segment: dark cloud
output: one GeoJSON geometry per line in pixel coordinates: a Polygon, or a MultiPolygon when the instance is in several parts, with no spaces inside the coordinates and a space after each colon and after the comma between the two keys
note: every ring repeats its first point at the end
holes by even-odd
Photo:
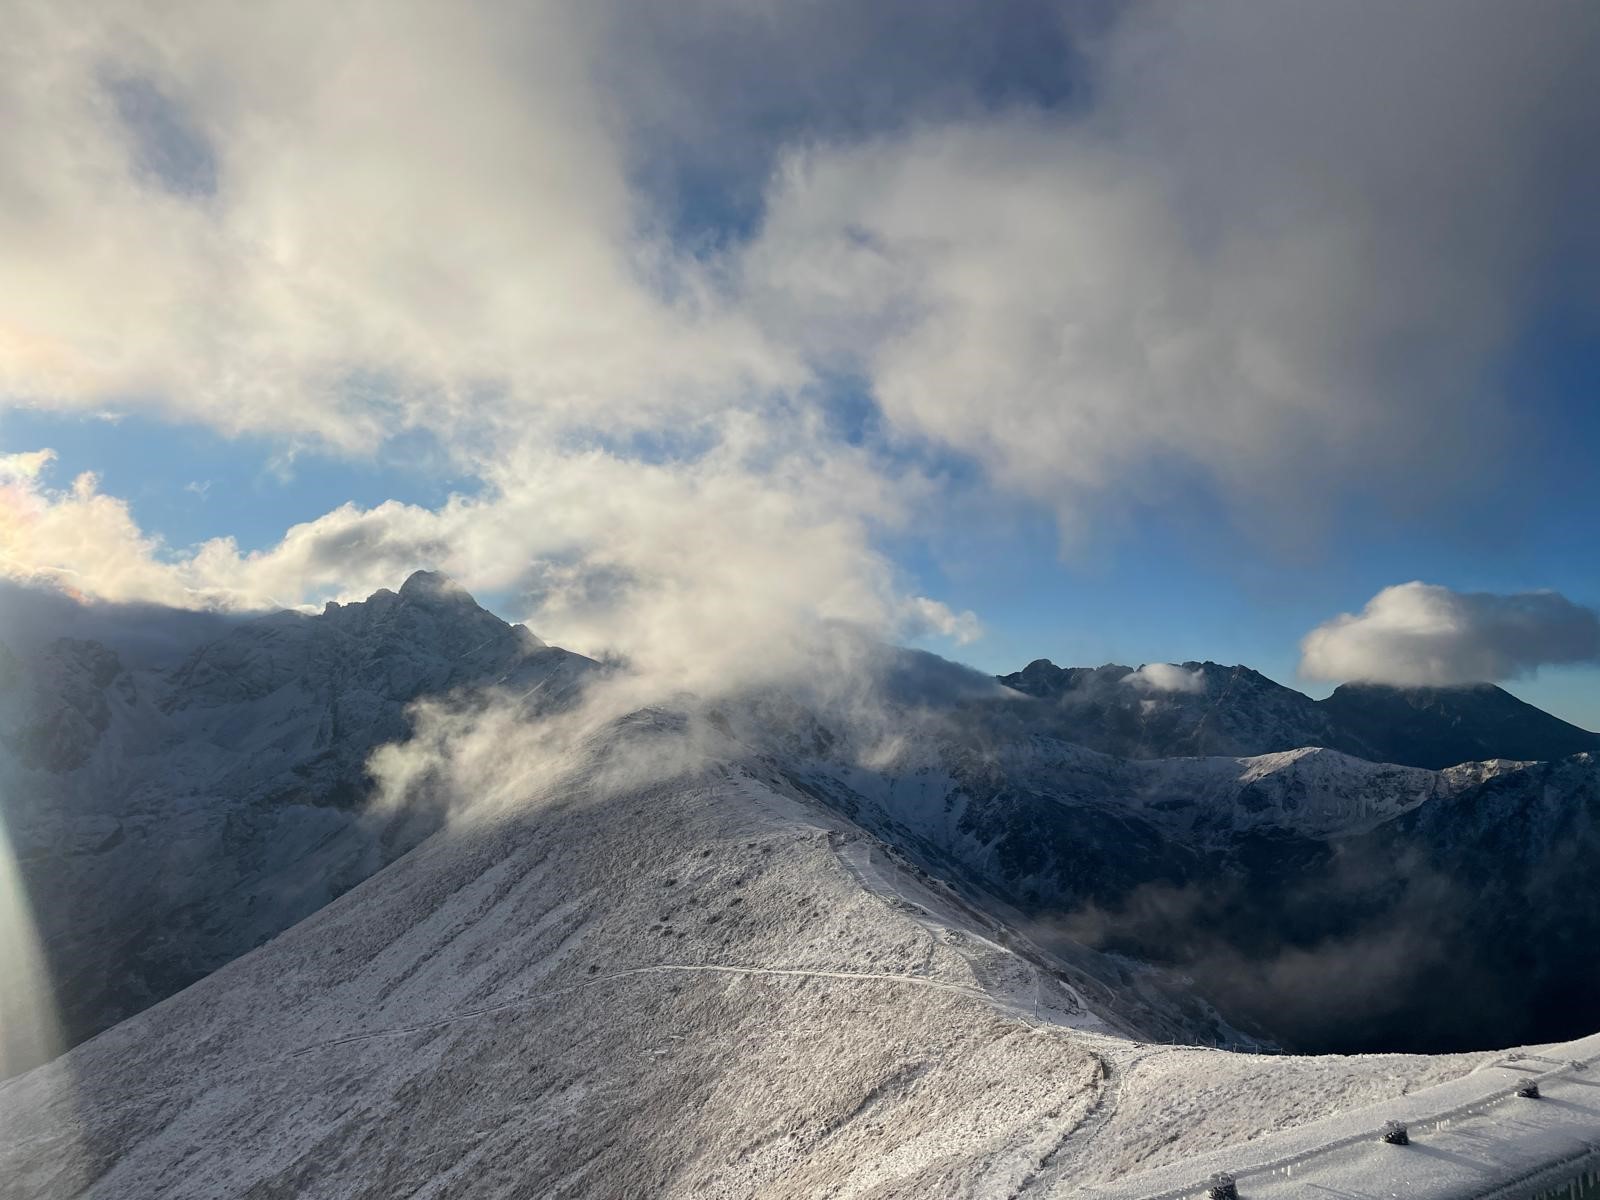
{"type": "Polygon", "coordinates": [[[1064,107],[1085,104],[1089,74],[1081,36],[1110,22],[1111,4],[1065,6],[1051,0],[965,0],[935,5],[903,0],[865,5],[839,0],[800,4],[695,0],[679,5],[616,3],[598,7],[606,53],[598,68],[615,100],[637,178],[680,237],[719,241],[751,235],[761,219],[768,180],[779,153],[795,143],[852,140],[997,107],[1064,107]]]}
{"type": "Polygon", "coordinates": [[[1091,905],[1039,924],[1044,937],[1062,936],[1095,949],[1125,954],[1179,974],[1171,985],[1179,996],[1192,987],[1236,1027],[1300,1053],[1441,1052],[1504,1044],[1511,1028],[1536,1040],[1539,1029],[1525,1028],[1523,979],[1501,969],[1504,945],[1477,942],[1471,929],[1471,900],[1464,887],[1411,856],[1392,855],[1359,841],[1337,849],[1291,845],[1286,849],[1243,846],[1234,862],[1188,884],[1145,883],[1113,903],[1091,905]]]}
{"type": "Polygon", "coordinates": [[[110,79],[105,86],[128,131],[137,167],[169,191],[188,196],[208,196],[217,192],[218,170],[215,151],[191,113],[147,79],[135,76],[110,79]]]}
{"type": "Polygon", "coordinates": [[[215,612],[173,608],[153,603],[121,603],[91,598],[77,599],[51,586],[33,586],[0,579],[0,641],[23,657],[61,637],[103,642],[114,647],[126,667],[170,663],[197,645],[221,635],[246,617],[215,612]]]}

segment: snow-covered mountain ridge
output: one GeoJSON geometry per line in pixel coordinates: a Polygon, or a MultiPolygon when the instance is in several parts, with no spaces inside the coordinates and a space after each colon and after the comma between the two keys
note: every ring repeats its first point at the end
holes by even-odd
{"type": "Polygon", "coordinates": [[[1584,948],[1600,940],[1600,891],[1591,864],[1600,854],[1600,765],[1586,753],[1548,764],[1495,760],[1436,771],[1369,762],[1320,748],[1245,758],[1121,760],[1011,724],[1008,705],[965,704],[931,722],[907,715],[903,725],[924,733],[900,737],[890,756],[849,748],[789,760],[799,784],[950,880],[1014,908],[1065,955],[1087,946],[1170,968],[1177,989],[1206,996],[1243,1029],[1286,1044],[1323,1049],[1376,1047],[1459,1048],[1510,1038],[1577,1036],[1600,1022],[1600,970],[1584,948]],[[1452,990],[1474,996],[1470,1005],[1440,1003],[1452,990]]]}
{"type": "MultiPolygon", "coordinates": [[[[443,812],[424,800],[374,810],[366,763],[375,747],[409,737],[408,704],[463,689],[518,695],[530,719],[573,702],[595,666],[491,615],[447,579],[422,573],[361,603],[243,621],[128,668],[110,645],[69,637],[0,658],[0,721],[10,837],[41,923],[69,1040],[76,1040],[185,985],[317,909],[438,829],[443,812]]],[[[1163,888],[1230,911],[1246,886],[1266,897],[1328,881],[1341,912],[1353,908],[1352,856],[1383,861],[1407,850],[1385,887],[1406,894],[1447,845],[1460,857],[1487,858],[1487,851],[1459,846],[1432,811],[1472,808],[1491,783],[1516,796],[1532,767],[1500,760],[1429,772],[1309,747],[1245,757],[1120,758],[1061,739],[1053,712],[946,681],[925,656],[889,657],[875,705],[894,730],[892,753],[837,716],[776,697],[727,706],[743,740],[726,753],[754,758],[987,902],[1012,905],[1028,919],[1077,925],[1091,912],[1094,946],[1162,961],[1180,932],[1129,911],[1163,888]]],[[[1294,694],[1253,673],[1198,665],[1172,669],[1206,684],[1175,692],[1130,685],[1124,668],[1087,672],[1093,689],[1142,693],[1141,706],[1182,698],[1167,715],[1145,708],[1147,731],[1201,701],[1210,705],[1197,727],[1238,731],[1249,707],[1206,699],[1215,683],[1229,696],[1264,696],[1254,728],[1282,730],[1294,694]]],[[[1500,862],[1538,862],[1549,850],[1541,833],[1525,849],[1496,848],[1500,862]]],[[[1164,1025],[1194,1037],[1212,1023],[1164,1025]]],[[[1251,918],[1212,915],[1223,929],[1251,918]]]]}
{"type": "Polygon", "coordinates": [[[1438,769],[1465,762],[1501,758],[1525,761],[1553,760],[1584,752],[1600,752],[1600,736],[1555,718],[1492,685],[1402,688],[1368,684],[1344,684],[1324,700],[1313,700],[1246,667],[1194,662],[1144,667],[1059,668],[1047,660],[1037,660],[1019,672],[998,678],[1007,688],[1042,702],[1029,718],[1059,737],[1124,757],[1153,758],[1199,755],[1250,756],[1316,746],[1371,760],[1438,769]]]}
{"type": "Polygon", "coordinates": [[[417,809],[381,813],[368,806],[367,758],[376,747],[409,736],[408,705],[417,698],[471,688],[542,689],[534,699],[558,705],[592,664],[497,619],[447,580],[419,572],[401,588],[312,616],[289,612],[241,622],[188,648],[180,631],[171,650],[129,667],[111,645],[70,637],[0,649],[0,776],[6,829],[36,914],[69,1039],[77,1040],[176,990],[308,915],[434,831],[440,814],[417,809]]]}
{"type": "Polygon", "coordinates": [[[592,702],[616,676],[499,621],[444,581],[422,576],[360,604],[208,628],[165,657],[86,637],[16,646],[0,666],[7,816],[54,964],[79,961],[62,994],[151,1006],[48,1065],[0,1086],[0,1195],[1057,1196],[1355,1106],[1384,1104],[1490,1061],[1485,1056],[1296,1058],[1177,1048],[1162,1041],[1482,1049],[1562,1024],[1600,1026],[1594,1007],[1600,769],[1588,754],[1549,763],[1497,760],[1430,771],[1306,747],[1254,756],[1123,759],[1063,739],[1039,705],[926,656],[885,651],[861,657],[865,679],[704,699],[676,695],[611,710],[592,702]],[[375,808],[366,768],[374,747],[398,738],[426,768],[375,808]]]}
{"type": "Polygon", "coordinates": [[[713,768],[622,791],[575,786],[568,800],[530,806],[436,836],[264,946],[47,1065],[0,1087],[0,1196],[39,1199],[70,1196],[549,1197],[1048,1197],[1185,1157],[1195,1146],[1247,1138],[1327,1110],[1379,1102],[1462,1075],[1487,1057],[1299,1060],[1152,1045],[1118,1036],[1069,983],[1003,943],[1007,931],[805,794],[734,768],[713,768]]]}

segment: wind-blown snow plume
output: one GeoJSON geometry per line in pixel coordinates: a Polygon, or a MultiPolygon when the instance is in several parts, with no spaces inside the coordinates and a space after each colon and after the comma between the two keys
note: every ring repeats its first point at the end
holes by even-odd
{"type": "Polygon", "coordinates": [[[1142,666],[1123,678],[1122,682],[1143,691],[1160,692],[1179,692],[1195,694],[1203,692],[1205,688],[1204,672],[1197,668],[1190,670],[1174,664],[1162,663],[1150,663],[1142,666]]]}
{"type": "Polygon", "coordinates": [[[1445,685],[1502,680],[1533,674],[1540,666],[1594,661],[1600,657],[1600,615],[1552,591],[1506,595],[1456,592],[1444,587],[1415,581],[1381,590],[1358,614],[1342,614],[1311,631],[1302,642],[1301,672],[1310,679],[1356,680],[1408,686],[1445,685]]]}

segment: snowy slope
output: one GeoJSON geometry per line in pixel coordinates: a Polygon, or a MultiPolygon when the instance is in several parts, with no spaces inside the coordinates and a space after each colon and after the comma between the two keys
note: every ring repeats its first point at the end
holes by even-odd
{"type": "Polygon", "coordinates": [[[1600,963],[1590,951],[1600,931],[1600,764],[1587,754],[1550,764],[1497,761],[1434,771],[1372,763],[1317,748],[1251,758],[1123,760],[1005,724],[1003,705],[992,711],[976,706],[928,718],[905,712],[891,750],[880,750],[833,735],[822,753],[776,752],[795,782],[985,903],[1009,905],[1021,921],[1048,927],[1052,952],[1073,959],[1128,1004],[1154,1005],[1145,1027],[1170,1034],[1321,1049],[1448,1049],[1576,1036],[1600,1024],[1600,963]],[[1161,969],[1154,978],[1115,969],[1128,957],[1161,969]],[[1197,995],[1219,1010],[1178,1012],[1197,995]]]}
{"type": "Polygon", "coordinates": [[[1365,1104],[1463,1073],[1481,1059],[1366,1058],[1315,1062],[1170,1050],[1112,1037],[1082,1001],[1028,961],[1002,948],[945,893],[897,867],[838,816],[737,772],[715,772],[600,800],[574,799],[445,831],[272,942],[50,1064],[0,1086],[0,1196],[740,1196],[1007,1197],[1050,1194],[1189,1153],[1181,1129],[1166,1144],[1117,1135],[1133,1064],[1171,1053],[1227,1064],[1165,1080],[1208,1111],[1198,1126],[1204,1139],[1253,1137],[1306,1106],[1365,1104]]]}
{"type": "MultiPolygon", "coordinates": [[[[131,667],[100,642],[71,637],[0,657],[0,763],[10,838],[42,925],[70,1043],[172,992],[319,908],[433,831],[443,814],[424,802],[376,812],[367,806],[366,758],[375,746],[408,737],[407,705],[418,697],[491,686],[522,696],[530,714],[564,704],[593,666],[500,621],[443,578],[419,573],[400,589],[309,617],[288,612],[206,633],[170,661],[143,652],[131,667]]],[[[1514,763],[1471,764],[1438,774],[1308,748],[1251,758],[1117,759],[1044,734],[1019,706],[943,676],[957,669],[925,656],[907,656],[891,671],[878,717],[895,731],[887,750],[848,719],[776,698],[726,714],[771,770],[970,890],[982,903],[1016,906],[1020,919],[1119,905],[1150,884],[1178,888],[1239,876],[1237,862],[1313,862],[1333,840],[1365,835],[1412,811],[1440,809],[1514,769],[1514,763]]],[[[1117,961],[1057,942],[1055,953],[1075,960],[1154,1031],[1234,1041],[1283,1035],[1267,1027],[1250,1035],[1191,1000],[1186,963],[1170,987],[1129,971],[1117,961]]],[[[1276,684],[1234,671],[1221,679],[1228,689],[1270,693],[1261,719],[1281,726],[1276,684]]],[[[1164,962],[1168,930],[1107,946],[1164,962]]],[[[1426,846],[1441,841],[1436,822],[1424,822],[1426,846]]]]}
{"type": "MultiPolygon", "coordinates": [[[[1526,954],[1534,935],[1571,971],[1594,919],[1564,918],[1550,898],[1564,892],[1600,914],[1582,887],[1600,817],[1600,767],[1588,755],[1550,764],[1473,763],[1438,773],[1316,750],[1127,761],[1062,740],[1015,701],[928,656],[903,656],[867,693],[747,696],[703,706],[691,697],[561,731],[585,684],[602,678],[591,663],[497,620],[439,577],[417,576],[399,591],[312,617],[284,614],[191,638],[174,660],[77,637],[0,654],[7,816],[58,963],[92,964],[65,974],[68,998],[135,1007],[201,979],[29,1074],[0,1083],[0,1196],[1142,1196],[1195,1187],[1200,1164],[1297,1194],[1274,1173],[1284,1156],[1349,1192],[1370,1176],[1372,1123],[1499,1103],[1508,1071],[1492,1055],[1297,1057],[1232,1053],[1163,1043],[1186,1039],[1265,1043],[1212,1005],[1232,985],[1260,989],[1248,962],[1136,961],[1118,904],[1154,893],[1181,934],[1229,913],[1241,894],[1274,911],[1244,911],[1244,933],[1289,936],[1308,911],[1318,920],[1391,920],[1439,878],[1470,880],[1471,894],[1446,898],[1474,939],[1526,954]],[[443,723],[417,733],[418,754],[478,756],[466,795],[420,788],[398,807],[362,803],[370,751],[413,734],[409,703],[454,692],[502,696],[492,723],[443,723]]],[[[1417,1195],[1474,1195],[1569,1150],[1582,1081],[1562,1077],[1547,1109],[1519,1117],[1501,1150],[1480,1155],[1472,1174],[1440,1168],[1414,1177],[1417,1195]]],[[[1506,1140],[1496,1109],[1458,1137],[1506,1140]]],[[[1340,957],[1319,1004],[1350,1002],[1340,957]]],[[[1465,1157],[1437,1121],[1435,1163],[1465,1157]]],[[[1440,963],[1421,962],[1445,987],[1472,994],[1440,963]]],[[[1389,970],[1380,987],[1398,992],[1408,979],[1389,970]]]]}
{"type": "Polygon", "coordinates": [[[1458,1078],[1401,1098],[1331,1114],[1250,1142],[1201,1151],[1192,1158],[1075,1190],[1081,1195],[1102,1200],[1182,1200],[1205,1193],[1212,1176],[1225,1172],[1247,1200],[1281,1200],[1310,1195],[1405,1197],[1409,1200],[1527,1200],[1531,1197],[1566,1193],[1567,1186],[1600,1177],[1600,1094],[1594,1075],[1600,1067],[1600,1034],[1568,1043],[1526,1048],[1495,1057],[1458,1078]],[[1386,1142],[1382,1135],[1390,1121],[1405,1125],[1408,1142],[1402,1146],[1386,1142]],[[1520,1094],[1531,1084],[1538,1096],[1520,1094]]]}

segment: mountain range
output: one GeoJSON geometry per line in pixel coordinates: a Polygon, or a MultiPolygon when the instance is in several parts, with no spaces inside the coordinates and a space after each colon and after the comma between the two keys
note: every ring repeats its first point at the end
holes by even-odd
{"type": "MultiPolygon", "coordinates": [[[[1570,1038],[1599,1027],[1600,767],[1589,735],[1489,687],[1424,691],[1347,687],[1317,702],[1245,668],[1202,663],[1064,670],[1042,661],[997,681],[916,652],[880,647],[858,656],[860,675],[702,697],[632,692],[625,671],[557,648],[487,612],[444,577],[421,573],[360,603],[234,621],[166,612],[89,628],[68,610],[0,651],[0,783],[11,853],[36,926],[69,1053],[0,1086],[0,1195],[429,1195],[600,1195],[1051,1195],[1310,1117],[1303,1088],[1324,1108],[1367,1104],[1463,1075],[1489,1046],[1570,1038]],[[1257,1053],[1223,1056],[1161,1043],[1220,1044],[1257,1053]],[[1282,1057],[1281,1050],[1354,1054],[1339,1059],[1282,1057]]],[[[52,1049],[7,1046],[15,1070],[52,1049]]]]}
{"type": "Polygon", "coordinates": [[[1159,671],[1112,665],[1095,668],[1061,668],[1042,658],[999,680],[1010,689],[1054,704],[1053,725],[1062,737],[1104,752],[1130,758],[1258,755],[1311,746],[1324,747],[1368,760],[1439,769],[1465,762],[1498,759],[1545,761],[1600,750],[1600,736],[1558,719],[1490,684],[1443,687],[1402,687],[1347,682],[1319,701],[1275,682],[1248,667],[1202,662],[1157,665],[1159,671]]]}

